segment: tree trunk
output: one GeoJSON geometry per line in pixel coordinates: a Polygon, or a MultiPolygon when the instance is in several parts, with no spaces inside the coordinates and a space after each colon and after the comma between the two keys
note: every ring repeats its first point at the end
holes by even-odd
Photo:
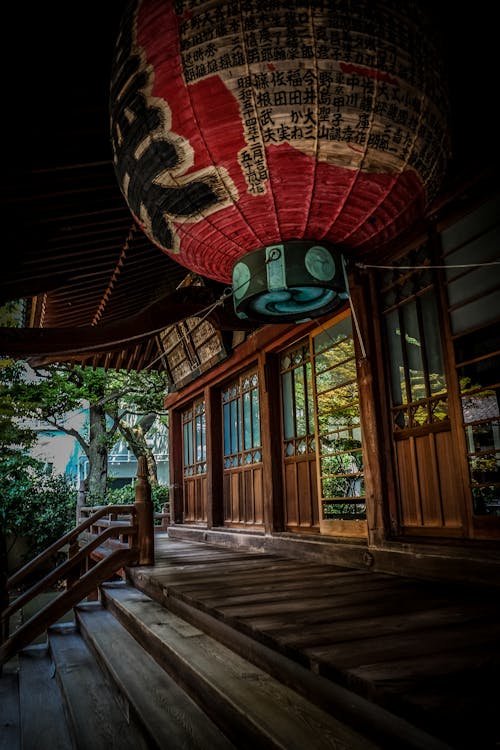
{"type": "Polygon", "coordinates": [[[147,443],[144,429],[140,423],[132,427],[123,420],[120,420],[118,427],[128,446],[139,462],[139,456],[145,456],[147,461],[148,477],[151,486],[158,485],[157,470],[157,464],[151,448],[147,443]]]}
{"type": "Polygon", "coordinates": [[[106,415],[103,407],[91,404],[89,410],[90,429],[89,452],[89,472],[88,481],[89,503],[94,504],[104,504],[107,484],[107,471],[108,457],[106,423],[106,415]]]}

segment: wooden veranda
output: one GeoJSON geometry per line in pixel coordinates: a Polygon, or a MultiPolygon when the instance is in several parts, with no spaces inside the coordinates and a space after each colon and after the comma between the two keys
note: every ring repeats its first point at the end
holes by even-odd
{"type": "Polygon", "coordinates": [[[387,720],[360,707],[353,696],[364,698],[374,707],[381,707],[394,716],[391,732],[400,734],[401,747],[412,747],[397,717],[460,750],[484,750],[496,748],[500,741],[498,713],[500,650],[500,602],[498,588],[442,583],[290,558],[271,553],[239,550],[156,535],[156,565],[129,569],[131,580],[136,587],[272,673],[293,683],[293,687],[348,722],[374,735],[387,720]],[[300,678],[294,677],[293,664],[305,668],[300,678]]]}

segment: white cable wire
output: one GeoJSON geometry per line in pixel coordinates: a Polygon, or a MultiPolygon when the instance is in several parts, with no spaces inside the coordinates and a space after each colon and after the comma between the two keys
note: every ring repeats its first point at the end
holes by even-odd
{"type": "Polygon", "coordinates": [[[349,287],[346,269],[346,265],[344,257],[342,255],[342,265],[346,291],[348,295],[349,302],[359,342],[362,354],[362,358],[366,360],[366,351],[360,329],[350,293],[349,292],[349,287]]]}
{"type": "Polygon", "coordinates": [[[397,266],[366,264],[359,262],[355,264],[357,268],[364,269],[370,268],[374,269],[395,270],[416,270],[439,269],[468,268],[472,268],[496,265],[500,265],[500,260],[490,262],[471,264],[443,265],[406,266],[397,266]]]}

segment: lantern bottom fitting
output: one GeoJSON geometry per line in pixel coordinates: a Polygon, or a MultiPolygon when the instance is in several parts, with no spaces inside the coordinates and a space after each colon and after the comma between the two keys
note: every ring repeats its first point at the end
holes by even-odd
{"type": "Polygon", "coordinates": [[[237,261],[232,271],[232,287],[235,312],[240,318],[272,323],[304,322],[321,316],[342,306],[349,295],[347,287],[343,256],[338,250],[324,243],[319,244],[312,240],[292,240],[283,243],[267,246],[246,254],[237,261]]]}

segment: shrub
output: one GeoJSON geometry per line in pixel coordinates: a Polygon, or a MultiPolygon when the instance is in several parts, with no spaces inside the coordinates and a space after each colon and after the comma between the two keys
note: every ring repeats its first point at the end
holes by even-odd
{"type": "MultiPolygon", "coordinates": [[[[115,489],[108,489],[106,497],[106,504],[132,504],[135,499],[135,486],[128,485],[123,487],[115,489]]],[[[167,485],[161,485],[157,484],[152,486],[151,493],[152,500],[155,512],[161,512],[163,507],[169,500],[169,489],[167,485]]]]}

